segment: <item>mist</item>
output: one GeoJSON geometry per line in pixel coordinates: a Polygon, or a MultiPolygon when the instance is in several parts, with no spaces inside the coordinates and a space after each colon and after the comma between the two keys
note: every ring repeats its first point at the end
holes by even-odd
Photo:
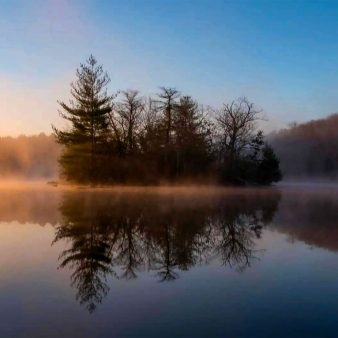
{"type": "MultiPolygon", "coordinates": [[[[337,181],[338,157],[335,150],[338,144],[338,136],[336,132],[338,125],[338,114],[333,114],[326,118],[307,122],[302,124],[292,123],[287,128],[272,132],[267,137],[268,142],[273,146],[280,163],[280,167],[284,176],[284,182],[300,184],[331,184],[337,181]]],[[[60,168],[58,163],[62,150],[62,146],[56,143],[54,135],[48,135],[41,133],[37,135],[12,137],[0,137],[0,182],[2,186],[14,186],[19,182],[21,187],[23,182],[45,183],[49,180],[59,180],[60,168]]],[[[178,185],[193,185],[198,186],[196,179],[190,180],[180,181],[178,185]]],[[[215,185],[214,180],[204,180],[203,185],[215,185]]],[[[159,185],[166,186],[169,182],[161,181],[159,185]]]]}
{"type": "Polygon", "coordinates": [[[291,123],[288,128],[273,132],[268,137],[269,142],[273,146],[277,156],[280,160],[280,167],[284,175],[284,180],[296,182],[305,182],[327,183],[337,180],[338,162],[338,155],[336,151],[338,144],[338,137],[337,133],[338,123],[338,114],[333,114],[323,119],[313,120],[305,123],[299,124],[295,122],[291,123]]]}
{"type": "Polygon", "coordinates": [[[58,178],[59,174],[59,166],[57,161],[61,153],[61,146],[56,143],[53,135],[48,136],[42,133],[38,135],[28,136],[23,135],[16,138],[10,137],[0,137],[0,176],[2,180],[35,181],[53,179],[58,178]]]}

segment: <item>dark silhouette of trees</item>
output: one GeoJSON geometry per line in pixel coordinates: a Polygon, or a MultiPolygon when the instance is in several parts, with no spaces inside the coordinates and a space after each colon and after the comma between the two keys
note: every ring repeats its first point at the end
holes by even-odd
{"type": "Polygon", "coordinates": [[[139,96],[138,91],[130,90],[122,92],[123,97],[121,102],[116,105],[116,112],[118,117],[116,120],[121,128],[121,132],[126,151],[131,154],[138,146],[138,139],[137,139],[139,128],[141,121],[140,121],[144,106],[143,98],[139,96]]]}
{"type": "Polygon", "coordinates": [[[103,71],[102,66],[98,66],[95,58],[91,55],[86,64],[81,64],[76,73],[77,78],[76,82],[71,83],[71,93],[73,97],[69,106],[63,102],[59,102],[61,107],[60,116],[71,123],[71,127],[64,131],[59,130],[53,126],[58,143],[64,145],[64,151],[61,157],[60,162],[63,169],[62,175],[68,180],[93,183],[100,180],[99,174],[102,164],[102,158],[105,154],[105,147],[108,130],[108,116],[111,111],[111,104],[113,97],[108,95],[105,88],[110,81],[108,74],[103,71]]]}
{"type": "Polygon", "coordinates": [[[217,146],[218,158],[222,182],[225,183],[249,184],[247,183],[262,184],[269,184],[280,181],[282,177],[279,167],[279,162],[271,146],[265,145],[262,131],[257,131],[258,121],[264,119],[261,115],[262,112],[254,107],[254,104],[249,102],[245,97],[224,105],[223,109],[214,112],[218,128],[218,139],[217,146]]]}
{"type": "Polygon", "coordinates": [[[266,144],[262,150],[262,158],[258,166],[257,178],[257,182],[262,185],[267,185],[273,182],[279,182],[282,178],[282,174],[279,168],[279,160],[276,156],[271,146],[266,144]]]}
{"type": "Polygon", "coordinates": [[[195,176],[199,173],[207,169],[211,159],[211,150],[209,146],[210,141],[210,125],[201,111],[198,103],[189,96],[183,96],[175,107],[174,112],[173,127],[175,135],[176,167],[176,177],[184,176],[183,177],[195,176]]]}
{"type": "Polygon", "coordinates": [[[134,90],[127,90],[122,93],[119,102],[114,103],[116,95],[108,95],[106,89],[110,79],[92,55],[85,65],[81,64],[77,72],[77,80],[71,84],[72,101],[68,104],[60,102],[62,110],[61,116],[70,122],[70,128],[63,130],[54,127],[54,136],[21,136],[15,139],[8,137],[0,138],[0,175],[4,178],[12,177],[29,178],[53,178],[58,175],[57,158],[64,178],[78,183],[139,184],[143,185],[186,182],[236,184],[269,184],[279,181],[282,177],[291,178],[299,178],[303,177],[336,179],[338,170],[337,139],[338,114],[331,115],[326,118],[303,123],[291,122],[288,128],[269,134],[266,138],[258,129],[258,122],[264,119],[255,105],[245,98],[227,103],[220,109],[210,109],[207,115],[203,109],[193,98],[180,93],[176,88],[160,87],[160,93],[154,98],[144,97],[134,90]],[[52,139],[56,136],[59,145],[52,145],[52,139]],[[265,147],[267,138],[269,146],[265,147]],[[258,165],[264,159],[264,164],[258,165]]]}
{"type": "MultiPolygon", "coordinates": [[[[161,87],[156,99],[142,97],[137,90],[122,91],[120,101],[112,102],[116,95],[111,96],[107,94],[106,87],[110,80],[92,55],[85,65],[81,64],[77,74],[78,80],[71,84],[71,93],[74,99],[69,106],[62,102],[60,104],[64,111],[59,114],[71,123],[71,127],[63,132],[53,127],[58,142],[65,147],[60,160],[63,176],[68,180],[82,183],[141,184],[180,183],[188,181],[193,182],[220,182],[224,184],[260,184],[257,178],[258,164],[262,158],[263,134],[257,130],[257,121],[262,119],[259,111],[245,97],[224,105],[223,109],[207,111],[190,96],[182,95],[177,89],[169,87],[161,87]]],[[[270,184],[279,180],[281,175],[265,175],[265,184],[270,184]]],[[[266,171],[273,166],[264,166],[266,171]]]]}
{"type": "Polygon", "coordinates": [[[253,103],[251,103],[245,98],[241,98],[237,101],[233,101],[227,104],[220,110],[215,111],[216,118],[218,129],[218,151],[219,161],[221,165],[221,180],[224,182],[255,182],[255,168],[260,148],[263,143],[263,135],[261,131],[257,131],[257,122],[263,119],[261,116],[261,111],[256,109],[253,103]]]}
{"type": "Polygon", "coordinates": [[[260,111],[255,108],[253,104],[249,102],[246,98],[242,98],[237,101],[233,101],[228,104],[224,104],[224,108],[216,112],[216,118],[220,131],[220,140],[219,149],[221,156],[221,161],[228,165],[229,174],[232,176],[236,175],[236,171],[237,163],[241,154],[252,142],[255,137],[255,132],[257,128],[257,122],[260,118],[260,111]]]}
{"type": "Polygon", "coordinates": [[[173,122],[173,112],[177,104],[177,100],[181,94],[174,88],[160,87],[161,92],[157,95],[159,99],[159,108],[162,112],[162,117],[160,121],[161,128],[164,133],[164,163],[166,164],[168,160],[168,153],[170,150],[173,122]]]}

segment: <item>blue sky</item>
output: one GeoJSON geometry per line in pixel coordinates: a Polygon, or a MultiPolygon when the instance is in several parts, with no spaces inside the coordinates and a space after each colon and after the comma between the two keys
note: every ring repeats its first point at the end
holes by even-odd
{"type": "Polygon", "coordinates": [[[201,103],[218,107],[223,103],[244,95],[265,111],[269,121],[264,127],[267,131],[285,126],[288,122],[296,120],[300,122],[325,116],[338,110],[338,43],[336,39],[338,31],[338,1],[244,0],[231,1],[211,0],[99,0],[0,0],[0,111],[3,122],[0,126],[0,135],[12,135],[51,132],[50,124],[63,125],[57,114],[57,100],[67,100],[69,96],[69,84],[74,78],[76,67],[93,53],[108,72],[111,78],[110,90],[137,89],[143,94],[157,93],[157,86],[172,86],[194,97],[201,103]]]}

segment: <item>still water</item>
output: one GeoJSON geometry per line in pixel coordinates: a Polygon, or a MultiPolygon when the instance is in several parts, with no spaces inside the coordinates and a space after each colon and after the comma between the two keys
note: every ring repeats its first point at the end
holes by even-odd
{"type": "Polygon", "coordinates": [[[221,190],[196,189],[76,190],[63,190],[58,188],[2,189],[0,193],[0,337],[121,337],[192,337],[205,336],[233,337],[309,337],[338,336],[338,189],[327,187],[310,188],[293,186],[280,188],[221,190]]]}

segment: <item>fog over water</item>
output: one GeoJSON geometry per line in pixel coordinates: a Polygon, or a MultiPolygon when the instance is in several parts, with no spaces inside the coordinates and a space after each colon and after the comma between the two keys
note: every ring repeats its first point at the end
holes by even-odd
{"type": "Polygon", "coordinates": [[[300,337],[335,336],[338,328],[335,319],[338,308],[335,299],[338,275],[338,234],[336,223],[338,216],[338,188],[330,185],[288,185],[266,188],[152,187],[145,188],[125,187],[86,189],[70,186],[49,186],[45,183],[8,182],[0,186],[0,270],[4,273],[0,285],[0,309],[5,324],[0,327],[0,336],[88,336],[92,337],[121,336],[244,336],[295,336],[300,337]]]}

